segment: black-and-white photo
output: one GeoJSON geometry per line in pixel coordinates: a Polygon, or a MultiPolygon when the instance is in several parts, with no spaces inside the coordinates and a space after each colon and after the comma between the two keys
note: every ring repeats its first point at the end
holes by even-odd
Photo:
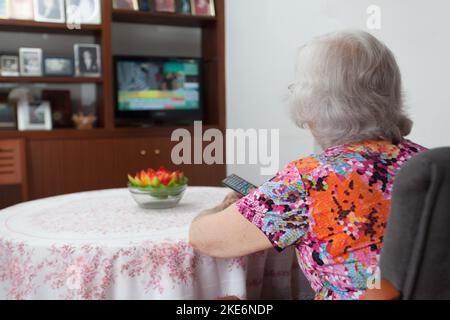
{"type": "Polygon", "coordinates": [[[73,60],[69,58],[57,57],[46,57],[44,60],[44,74],[47,76],[72,76],[73,74],[73,60]]]}
{"type": "Polygon", "coordinates": [[[1,76],[19,76],[19,57],[14,55],[2,55],[0,58],[0,72],[1,76]]]}
{"type": "Polygon", "coordinates": [[[66,12],[67,22],[75,24],[101,24],[101,7],[100,0],[66,0],[66,12]]]}
{"type": "Polygon", "coordinates": [[[74,48],[75,54],[76,72],[77,76],[101,76],[101,71],[100,46],[92,44],[76,44],[74,48]]]}
{"type": "Polygon", "coordinates": [[[53,22],[64,23],[65,19],[64,0],[34,0],[34,12],[35,12],[34,16],[36,21],[47,22],[53,22]]]}
{"type": "Polygon", "coordinates": [[[41,104],[35,103],[36,104],[30,103],[28,110],[28,115],[29,123],[32,125],[45,125],[45,109],[41,104]]]}
{"type": "Polygon", "coordinates": [[[22,48],[19,50],[20,60],[20,74],[24,76],[42,76],[42,49],[36,48],[22,48]]]}

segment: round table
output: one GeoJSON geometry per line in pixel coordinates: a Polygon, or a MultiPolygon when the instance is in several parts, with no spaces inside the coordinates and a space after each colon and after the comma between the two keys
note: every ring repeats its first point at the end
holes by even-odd
{"type": "Polygon", "coordinates": [[[200,211],[220,203],[229,191],[221,188],[189,188],[178,208],[163,210],[144,210],[137,206],[126,189],[107,190],[66,195],[25,203],[0,211],[0,299],[207,299],[214,299],[227,296],[237,296],[244,299],[274,298],[279,299],[301,298],[300,286],[301,278],[293,249],[280,254],[271,250],[246,257],[231,259],[216,259],[198,254],[188,245],[188,234],[190,223],[200,211]]]}

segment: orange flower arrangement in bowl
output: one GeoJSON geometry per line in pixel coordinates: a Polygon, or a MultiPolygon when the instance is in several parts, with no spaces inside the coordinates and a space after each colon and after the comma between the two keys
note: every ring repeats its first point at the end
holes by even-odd
{"type": "Polygon", "coordinates": [[[180,202],[188,184],[188,178],[180,171],[170,171],[163,167],[158,170],[149,169],[138,172],[134,177],[130,175],[128,177],[128,188],[134,199],[141,207],[148,209],[163,209],[175,207],[180,202]]]}

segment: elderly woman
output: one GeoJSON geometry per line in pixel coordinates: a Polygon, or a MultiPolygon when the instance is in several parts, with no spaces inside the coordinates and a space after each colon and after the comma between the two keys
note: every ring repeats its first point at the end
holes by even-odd
{"type": "Polygon", "coordinates": [[[411,132],[412,122],[405,114],[402,101],[402,88],[400,71],[392,52],[372,35],[364,32],[343,32],[324,36],[314,40],[299,51],[296,81],[290,88],[291,94],[292,113],[299,126],[309,129],[325,151],[290,163],[272,179],[247,196],[225,208],[229,199],[221,206],[218,213],[199,217],[191,226],[190,241],[193,247],[204,254],[217,257],[233,257],[246,255],[273,247],[280,251],[292,245],[297,251],[299,263],[316,294],[316,299],[359,299],[368,288],[377,274],[379,257],[383,244],[383,237],[388,219],[392,189],[396,174],[407,161],[425,149],[404,138],[411,132]]]}

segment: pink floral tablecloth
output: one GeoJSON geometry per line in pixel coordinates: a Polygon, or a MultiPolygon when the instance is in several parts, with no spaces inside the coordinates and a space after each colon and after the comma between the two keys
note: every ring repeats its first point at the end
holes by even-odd
{"type": "Polygon", "coordinates": [[[199,212],[222,201],[228,190],[220,188],[189,188],[179,207],[167,210],[143,210],[136,205],[126,189],[107,190],[67,195],[25,203],[0,211],[0,299],[213,299],[231,295],[246,299],[301,299],[305,293],[301,289],[303,282],[293,249],[280,254],[272,250],[237,259],[217,259],[197,254],[188,244],[188,232],[190,223],[199,212]]]}

